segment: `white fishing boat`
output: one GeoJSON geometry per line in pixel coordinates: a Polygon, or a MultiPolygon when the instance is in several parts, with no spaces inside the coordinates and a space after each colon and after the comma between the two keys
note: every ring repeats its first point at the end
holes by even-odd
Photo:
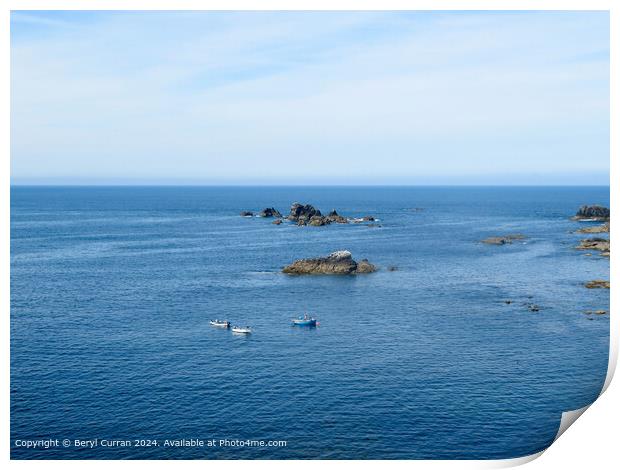
{"type": "Polygon", "coordinates": [[[216,320],[211,320],[209,323],[213,326],[223,328],[229,328],[230,326],[230,322],[222,320],[214,319],[216,320]]]}
{"type": "Polygon", "coordinates": [[[234,326],[232,327],[232,331],[233,333],[246,334],[250,334],[252,331],[250,327],[249,326],[243,327],[238,326],[234,326]]]}

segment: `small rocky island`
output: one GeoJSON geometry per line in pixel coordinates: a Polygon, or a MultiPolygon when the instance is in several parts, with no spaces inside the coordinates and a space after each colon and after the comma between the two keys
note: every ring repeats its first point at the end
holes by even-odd
{"type": "Polygon", "coordinates": [[[340,275],[363,274],[375,272],[378,269],[366,259],[361,260],[357,262],[352,258],[352,254],[349,251],[343,250],[334,252],[326,257],[303,259],[297,260],[291,264],[283,268],[282,272],[288,274],[317,274],[340,275]]]}
{"type": "Polygon", "coordinates": [[[597,205],[584,205],[579,208],[576,214],[573,218],[575,220],[590,220],[605,221],[609,221],[610,217],[610,212],[609,208],[603,206],[597,205]]]}

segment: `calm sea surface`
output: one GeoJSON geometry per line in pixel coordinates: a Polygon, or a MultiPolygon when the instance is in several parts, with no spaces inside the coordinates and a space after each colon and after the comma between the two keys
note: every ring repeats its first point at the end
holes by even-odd
{"type": "Polygon", "coordinates": [[[609,187],[499,188],[402,188],[12,187],[11,192],[11,441],[12,458],[219,458],[345,458],[512,458],[542,450],[555,438],[562,411],[583,407],[595,400],[603,384],[608,362],[609,315],[585,315],[584,310],[609,309],[609,290],[583,288],[583,281],[609,278],[609,260],[573,249],[583,235],[570,233],[586,224],[568,220],[581,204],[609,204],[609,187]],[[275,226],[269,219],[239,217],[239,212],[274,206],[285,214],[295,200],[349,216],[372,215],[380,219],[381,228],[355,224],[318,227],[275,226]],[[279,273],[282,267],[297,258],[319,256],[341,249],[351,250],[355,259],[367,258],[381,268],[377,273],[354,277],[294,277],[279,273]],[[15,446],[15,439],[157,439],[158,446],[27,449],[15,446]],[[287,440],[287,447],[164,447],[164,439],[218,439],[287,440]],[[251,337],[240,337],[208,325],[213,317],[255,327],[251,337]],[[517,232],[528,235],[527,241],[498,247],[479,243],[484,237],[517,232]],[[307,311],[317,316],[321,326],[311,330],[291,327],[290,318],[307,311]],[[539,304],[540,312],[530,312],[523,303],[539,304]]]}

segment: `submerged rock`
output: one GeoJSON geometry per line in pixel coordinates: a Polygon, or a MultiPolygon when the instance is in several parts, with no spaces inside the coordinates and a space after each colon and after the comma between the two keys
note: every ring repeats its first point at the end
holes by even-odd
{"type": "Polygon", "coordinates": [[[253,217],[253,212],[249,211],[243,211],[239,214],[243,217],[253,217]]]}
{"type": "Polygon", "coordinates": [[[581,240],[580,243],[576,248],[580,250],[594,250],[601,251],[601,256],[609,256],[610,252],[610,239],[595,237],[581,240]]]}
{"type": "Polygon", "coordinates": [[[526,238],[523,234],[510,234],[503,236],[496,236],[487,238],[481,241],[483,242],[481,243],[498,245],[511,244],[515,240],[522,240],[526,238]]]}
{"type": "Polygon", "coordinates": [[[600,315],[604,315],[608,313],[606,310],[586,310],[584,313],[587,315],[593,315],[591,314],[600,315]]]}
{"type": "Polygon", "coordinates": [[[333,252],[328,257],[304,259],[297,260],[283,269],[282,273],[293,274],[360,274],[375,272],[377,268],[364,258],[359,263],[353,260],[350,252],[345,250],[333,252]]]}
{"type": "Polygon", "coordinates": [[[597,205],[582,205],[579,209],[575,216],[573,218],[574,220],[591,219],[604,221],[608,221],[610,217],[610,212],[609,208],[603,206],[597,205]]]}
{"type": "Polygon", "coordinates": [[[610,224],[611,223],[607,222],[605,224],[599,225],[596,226],[583,228],[576,231],[576,233],[609,233],[610,231],[610,224]]]}
{"type": "Polygon", "coordinates": [[[599,288],[604,288],[609,289],[610,287],[610,281],[600,280],[595,280],[585,283],[585,287],[590,289],[599,288]]]}
{"type": "Polygon", "coordinates": [[[277,219],[273,221],[272,224],[279,225],[283,224],[282,223],[282,220],[281,219],[277,219]]]}

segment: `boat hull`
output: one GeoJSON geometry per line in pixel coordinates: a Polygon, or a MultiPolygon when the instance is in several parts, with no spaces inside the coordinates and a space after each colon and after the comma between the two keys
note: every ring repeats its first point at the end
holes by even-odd
{"type": "Polygon", "coordinates": [[[233,326],[232,331],[233,333],[242,334],[251,334],[251,330],[247,329],[243,329],[235,328],[233,326]]]}
{"type": "Polygon", "coordinates": [[[304,320],[297,319],[293,319],[292,321],[293,325],[298,326],[307,326],[312,327],[316,326],[316,319],[304,320]]]}

